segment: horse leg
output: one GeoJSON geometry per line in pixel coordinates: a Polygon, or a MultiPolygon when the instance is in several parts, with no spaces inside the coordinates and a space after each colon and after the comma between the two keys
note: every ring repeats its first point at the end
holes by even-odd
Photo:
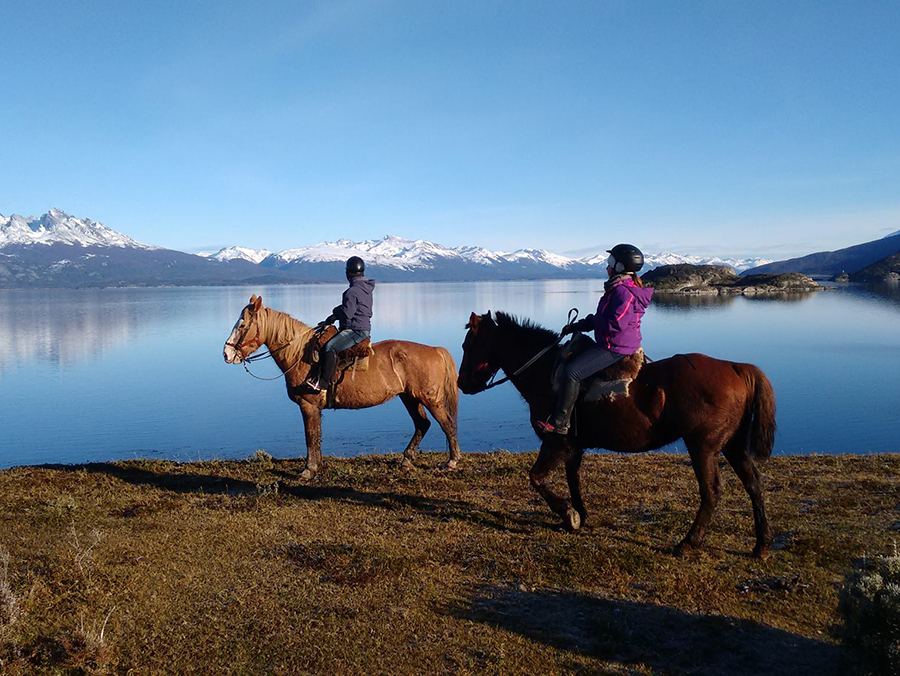
{"type": "Polygon", "coordinates": [[[583,457],[583,449],[579,448],[572,448],[565,462],[566,473],[572,504],[580,517],[581,525],[585,524],[587,517],[587,512],[583,499],[581,489],[580,473],[583,457]]]}
{"type": "Polygon", "coordinates": [[[307,452],[307,460],[306,467],[300,475],[300,479],[306,481],[310,480],[317,474],[319,465],[321,461],[321,410],[317,405],[301,400],[300,404],[301,414],[303,419],[307,452]]]}
{"type": "Polygon", "coordinates": [[[421,441],[431,424],[426,415],[425,410],[421,402],[408,394],[404,393],[399,395],[401,400],[408,411],[413,421],[415,428],[414,433],[406,448],[403,453],[404,457],[401,464],[402,469],[412,469],[414,466],[415,455],[421,441]]]}
{"type": "Polygon", "coordinates": [[[700,497],[700,506],[694,521],[686,536],[675,548],[675,555],[682,556],[687,550],[700,547],[704,539],[707,527],[719,500],[721,492],[721,483],[718,471],[718,451],[712,452],[708,450],[710,446],[709,442],[691,444],[686,440],[694,471],[698,482],[700,497]]]}
{"type": "Polygon", "coordinates": [[[444,466],[445,469],[455,469],[457,468],[461,453],[457,437],[456,423],[448,413],[445,408],[442,402],[426,402],[425,406],[440,426],[446,437],[450,452],[450,456],[447,462],[444,466]]]}
{"type": "Polygon", "coordinates": [[[773,535],[769,525],[762,491],[759,471],[753,459],[748,456],[743,441],[730,443],[724,450],[724,455],[740,479],[751,500],[755,525],[756,544],[753,553],[754,557],[765,559],[769,557],[769,547],[773,540],[773,535]]]}
{"type": "Polygon", "coordinates": [[[544,440],[537,459],[530,471],[530,480],[531,484],[545,500],[552,511],[563,517],[565,528],[570,531],[577,530],[581,524],[580,514],[573,508],[570,501],[553,493],[546,482],[548,475],[561,461],[566,448],[563,443],[544,440]]]}

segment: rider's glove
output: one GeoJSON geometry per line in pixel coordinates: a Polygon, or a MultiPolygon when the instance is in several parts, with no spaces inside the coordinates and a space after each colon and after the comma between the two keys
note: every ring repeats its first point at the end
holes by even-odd
{"type": "Polygon", "coordinates": [[[318,324],[317,325],[315,330],[320,331],[326,327],[334,323],[337,318],[332,314],[327,318],[318,324]]]}

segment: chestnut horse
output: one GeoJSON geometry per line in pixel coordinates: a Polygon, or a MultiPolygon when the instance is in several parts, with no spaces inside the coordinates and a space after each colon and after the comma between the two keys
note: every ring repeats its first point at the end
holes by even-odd
{"type": "Polygon", "coordinates": [[[756,542],[753,555],[765,559],[772,541],[756,461],[764,461],[770,456],[775,434],[775,404],[772,386],[761,370],[752,365],[719,360],[700,354],[678,355],[644,365],[631,384],[628,395],[592,403],[578,402],[575,428],[567,435],[541,434],[534,423],[548,418],[554,410],[555,398],[551,390],[551,373],[559,351],[559,334],[500,312],[493,318],[490,312],[469,317],[458,379],[459,388],[468,395],[484,391],[500,369],[504,371],[529,405],[531,422],[542,441],[540,453],[530,472],[531,483],[569,530],[577,530],[587,517],[580,486],[580,468],[585,447],[629,453],[653,450],[683,438],[699,485],[700,507],[687,535],[675,548],[676,555],[701,545],[721,492],[717,458],[722,453],[738,475],[750,497],[754,514],[756,542]],[[550,471],[564,458],[571,500],[555,495],[545,482],[550,471]],[[529,366],[528,361],[546,347],[554,346],[529,366]]]}
{"type": "MultiPolygon", "coordinates": [[[[458,395],[455,363],[446,349],[406,341],[386,340],[371,345],[375,353],[368,357],[368,369],[355,371],[345,376],[336,387],[336,403],[329,403],[330,408],[353,409],[373,407],[399,396],[412,418],[415,431],[404,452],[403,467],[411,468],[420,442],[430,426],[426,409],[440,425],[446,436],[450,452],[447,468],[455,468],[460,457],[457,430],[458,395]]],[[[326,407],[326,392],[314,392],[304,384],[312,364],[315,330],[285,313],[263,306],[261,297],[253,295],[242,311],[224,347],[224,358],[227,363],[241,363],[264,344],[284,375],[288,396],[299,406],[304,424],[307,450],[307,465],[300,478],[307,480],[315,476],[321,461],[321,410],[326,407]]]]}

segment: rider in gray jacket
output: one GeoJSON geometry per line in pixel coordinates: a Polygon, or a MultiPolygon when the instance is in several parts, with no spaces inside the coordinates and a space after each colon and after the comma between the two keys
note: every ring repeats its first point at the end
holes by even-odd
{"type": "Polygon", "coordinates": [[[339,331],[324,347],[322,364],[318,378],[307,383],[313,390],[320,391],[328,386],[336,368],[338,354],[369,337],[371,329],[371,320],[373,312],[373,294],[375,281],[364,277],[365,265],[361,257],[353,256],[346,262],[346,275],[350,285],[343,293],[341,305],[334,308],[331,315],[319,327],[339,321],[339,331]]]}

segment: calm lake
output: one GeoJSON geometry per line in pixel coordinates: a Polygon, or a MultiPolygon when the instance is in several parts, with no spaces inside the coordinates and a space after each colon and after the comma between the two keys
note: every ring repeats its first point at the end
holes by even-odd
{"type": "MultiPolygon", "coordinates": [[[[322,319],[339,300],[345,284],[271,287],[0,291],[0,467],[42,463],[74,463],[141,457],[187,460],[246,457],[261,448],[279,458],[305,455],[299,409],[287,399],[283,383],[254,380],[240,367],[223,363],[222,346],[250,293],[262,294],[264,303],[312,324],[322,319]]],[[[900,443],[900,292],[896,286],[880,288],[845,286],[803,297],[776,300],[720,297],[656,298],[643,322],[644,344],[648,356],[657,360],[680,352],[702,352],[721,358],[755,363],[767,373],[775,389],[778,404],[776,454],[898,452],[900,443]]],[[[593,312],[602,289],[602,280],[410,284],[382,284],[376,288],[373,339],[400,338],[447,347],[459,364],[465,324],[471,311],[504,310],[557,329],[563,325],[570,306],[593,312]]],[[[479,395],[461,397],[459,423],[462,452],[535,450],[539,444],[527,422],[527,407],[509,384],[479,395]]],[[[323,453],[340,456],[403,451],[413,426],[399,399],[378,408],[359,411],[326,411],[323,426],[323,453]]],[[[422,450],[444,450],[444,437],[435,424],[423,442],[422,450]]],[[[266,378],[279,373],[270,360],[253,366],[257,374],[266,378]]]]}

